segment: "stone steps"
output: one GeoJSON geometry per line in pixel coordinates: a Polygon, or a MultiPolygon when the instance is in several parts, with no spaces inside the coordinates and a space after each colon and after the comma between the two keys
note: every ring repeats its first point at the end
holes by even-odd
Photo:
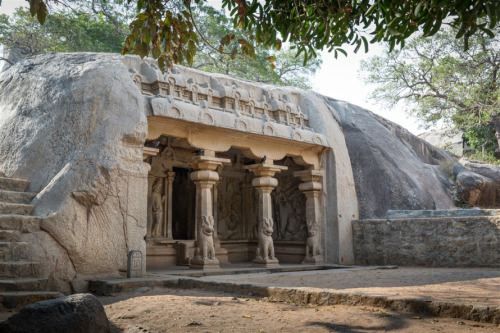
{"type": "Polygon", "coordinates": [[[0,260],[8,261],[12,261],[27,260],[28,258],[28,242],[15,242],[9,241],[11,242],[0,242],[0,260]]]}
{"type": "Polygon", "coordinates": [[[29,181],[7,178],[0,172],[0,310],[18,310],[27,305],[40,301],[62,297],[62,293],[48,291],[48,279],[40,277],[40,263],[31,261],[28,255],[30,243],[22,241],[23,234],[40,231],[41,217],[31,216],[34,206],[29,204],[37,194],[24,191],[29,187],[29,181]]]}
{"type": "Polygon", "coordinates": [[[14,191],[0,190],[0,202],[7,203],[29,204],[36,196],[37,195],[36,193],[26,192],[18,192],[14,191]]]}
{"type": "Polygon", "coordinates": [[[17,230],[0,230],[0,241],[3,242],[7,241],[10,242],[19,242],[21,238],[21,232],[17,230]]]}
{"type": "Polygon", "coordinates": [[[5,311],[10,310],[15,311],[19,310],[27,305],[38,302],[57,298],[65,296],[62,293],[50,291],[13,291],[7,292],[0,292],[0,311],[5,311]]]}
{"type": "Polygon", "coordinates": [[[0,278],[33,278],[39,276],[39,272],[40,264],[36,262],[22,261],[0,261],[0,278]]]}
{"type": "Polygon", "coordinates": [[[34,206],[32,205],[21,204],[15,203],[6,203],[0,202],[0,214],[4,215],[8,214],[21,215],[30,215],[34,208],[34,206]]]}
{"type": "Polygon", "coordinates": [[[45,291],[47,288],[48,280],[44,278],[19,278],[15,279],[0,279],[0,292],[11,291],[45,291]]]}
{"type": "Polygon", "coordinates": [[[27,189],[29,185],[29,181],[18,179],[4,177],[0,177],[0,190],[10,191],[23,192],[27,189]]]}
{"type": "Polygon", "coordinates": [[[29,233],[34,232],[40,230],[40,226],[41,218],[36,216],[16,215],[8,214],[10,215],[0,215],[0,230],[16,230],[22,233],[29,233]]]}

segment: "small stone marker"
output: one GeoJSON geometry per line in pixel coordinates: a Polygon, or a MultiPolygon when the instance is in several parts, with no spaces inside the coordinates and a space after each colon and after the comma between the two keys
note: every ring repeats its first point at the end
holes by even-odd
{"type": "Polygon", "coordinates": [[[142,271],[143,259],[142,252],[138,250],[132,250],[128,253],[127,264],[127,278],[143,277],[142,276],[142,271]]]}

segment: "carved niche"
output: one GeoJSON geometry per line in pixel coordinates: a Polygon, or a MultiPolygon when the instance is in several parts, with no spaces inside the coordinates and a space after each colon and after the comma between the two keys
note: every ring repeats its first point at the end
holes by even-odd
{"type": "Polygon", "coordinates": [[[296,241],[305,241],[308,235],[308,231],[306,221],[306,198],[298,188],[301,182],[300,178],[294,176],[292,172],[296,171],[303,170],[303,167],[294,163],[290,157],[286,157],[283,161],[282,164],[288,167],[288,171],[280,172],[274,176],[278,181],[278,185],[271,194],[273,205],[273,211],[274,229],[273,240],[296,241]]]}

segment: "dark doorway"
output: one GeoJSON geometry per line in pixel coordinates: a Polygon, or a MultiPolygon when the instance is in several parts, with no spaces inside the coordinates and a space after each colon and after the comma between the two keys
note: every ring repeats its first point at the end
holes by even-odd
{"type": "Polygon", "coordinates": [[[194,239],[195,213],[195,205],[196,187],[193,181],[189,179],[190,174],[190,170],[183,168],[172,168],[176,175],[173,182],[172,205],[172,227],[173,239],[180,240],[194,239]]]}

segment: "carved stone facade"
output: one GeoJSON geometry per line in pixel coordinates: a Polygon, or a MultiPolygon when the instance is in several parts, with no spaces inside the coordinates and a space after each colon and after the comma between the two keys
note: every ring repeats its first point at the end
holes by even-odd
{"type": "Polygon", "coordinates": [[[192,268],[217,269],[219,265],[217,257],[222,254],[224,264],[228,262],[253,261],[257,264],[276,267],[277,263],[273,242],[279,242],[280,250],[288,262],[301,262],[305,254],[294,254],[300,246],[305,247],[307,235],[306,212],[306,199],[299,189],[301,181],[294,173],[304,171],[304,167],[295,163],[288,157],[273,164],[251,164],[255,161],[245,156],[240,149],[233,148],[226,152],[218,153],[207,151],[202,152],[203,156],[196,156],[200,151],[193,147],[186,140],[163,135],[157,141],[156,156],[149,155],[146,160],[152,166],[149,177],[148,246],[153,254],[149,261],[159,261],[153,266],[170,265],[182,265],[189,264],[192,268]],[[181,259],[178,252],[182,250],[181,259]]]}
{"type": "Polygon", "coordinates": [[[311,200],[309,191],[302,190],[304,180],[294,173],[323,170],[322,154],[328,149],[327,139],[309,127],[309,118],[301,110],[295,96],[261,90],[246,90],[234,85],[223,84],[213,77],[209,82],[200,82],[196,77],[190,78],[175,71],[151,82],[137,74],[133,78],[142,93],[150,98],[152,113],[148,118],[148,142],[158,147],[159,154],[145,159],[151,164],[148,248],[154,249],[152,262],[176,263],[174,257],[180,240],[189,254],[191,268],[216,269],[221,264],[246,261],[266,267],[279,265],[279,261],[314,264],[324,262],[322,237],[324,222],[320,214],[308,210],[320,210],[322,191],[315,191],[311,200]],[[177,197],[186,197],[183,202],[174,202],[177,197]],[[176,220],[175,216],[185,216],[182,220],[176,220]],[[171,259],[159,259],[162,255],[171,259]],[[162,220],[161,228],[156,224],[162,220]]]}

